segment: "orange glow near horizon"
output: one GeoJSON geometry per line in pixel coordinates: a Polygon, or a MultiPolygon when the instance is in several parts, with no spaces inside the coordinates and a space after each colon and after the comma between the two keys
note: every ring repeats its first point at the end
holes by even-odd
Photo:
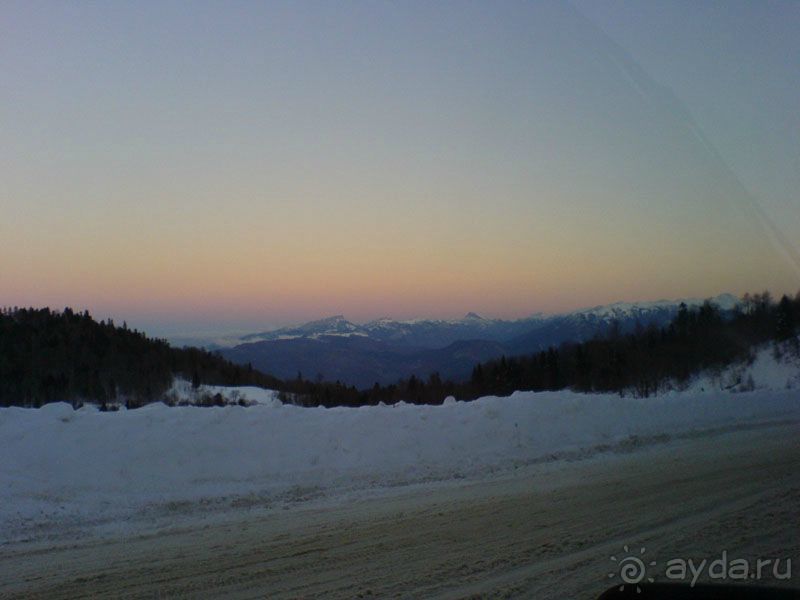
{"type": "MultiPolygon", "coordinates": [[[[664,82],[570,5],[537,3],[482,6],[353,4],[345,11],[317,5],[313,20],[302,7],[206,5],[190,12],[134,3],[37,6],[22,4],[0,8],[5,23],[0,63],[9,82],[0,111],[5,147],[0,169],[0,304],[82,308],[155,331],[253,328],[299,322],[340,313],[357,322],[379,317],[459,317],[471,311],[490,317],[515,318],[613,302],[693,297],[769,289],[778,294],[800,288],[796,194],[791,131],[780,122],[796,115],[796,96],[779,96],[796,68],[742,48],[741,55],[759,65],[766,81],[740,87],[736,98],[749,98],[758,118],[726,91],[712,92],[702,78],[683,85],[696,105],[685,107],[668,86],[686,73],[663,65],[664,82]],[[758,104],[770,93],[769,111],[758,104]]],[[[706,46],[696,49],[699,70],[706,46]]]]}
{"type": "Polygon", "coordinates": [[[268,243],[250,239],[251,246],[244,246],[242,238],[236,246],[185,245],[179,240],[161,240],[134,254],[124,242],[104,251],[93,237],[86,243],[35,254],[20,252],[2,267],[4,286],[4,303],[84,307],[102,315],[149,324],[171,323],[199,330],[229,323],[274,325],[300,322],[340,313],[357,322],[385,316],[400,318],[424,317],[453,318],[471,311],[490,317],[519,318],[538,312],[554,313],[610,302],[685,297],[706,297],[724,292],[740,293],[769,287],[776,293],[793,291],[783,284],[784,272],[755,274],[751,265],[710,263],[707,273],[694,267],[681,282],[674,279],[674,271],[648,268],[662,260],[689,268],[695,254],[662,256],[655,252],[626,253],[616,244],[604,244],[592,255],[581,245],[554,246],[551,240],[506,240],[489,248],[466,243],[459,247],[435,237],[412,246],[388,247],[363,235],[359,241],[363,246],[360,253],[342,243],[337,233],[327,237],[319,233],[312,248],[303,251],[304,240],[274,237],[268,243]],[[753,289],[752,280],[762,284],[753,289]]]}

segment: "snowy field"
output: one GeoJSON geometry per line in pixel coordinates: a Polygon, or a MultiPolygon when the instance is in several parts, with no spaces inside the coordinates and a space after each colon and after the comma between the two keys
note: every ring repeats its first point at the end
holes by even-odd
{"type": "Polygon", "coordinates": [[[484,477],[506,473],[535,463],[607,454],[713,430],[800,419],[796,366],[777,359],[765,351],[735,381],[760,376],[753,391],[734,393],[718,389],[730,386],[734,371],[698,379],[688,390],[647,399],[563,392],[515,394],[507,398],[489,397],[466,403],[450,399],[440,406],[397,405],[356,408],[303,408],[277,403],[272,393],[252,388],[238,391],[259,405],[216,408],[174,407],[156,404],[132,411],[100,412],[91,406],[75,410],[66,404],[50,404],[40,409],[0,408],[0,441],[4,455],[0,468],[0,543],[84,531],[116,531],[175,523],[190,515],[208,515],[245,507],[279,507],[286,503],[333,498],[362,491],[447,480],[484,477]]]}

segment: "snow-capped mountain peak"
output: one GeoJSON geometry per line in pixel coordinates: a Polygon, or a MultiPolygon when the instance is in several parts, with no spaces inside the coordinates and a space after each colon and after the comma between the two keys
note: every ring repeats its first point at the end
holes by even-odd
{"type": "Polygon", "coordinates": [[[307,323],[297,328],[311,331],[340,330],[353,330],[357,328],[357,326],[349,321],[341,314],[313,321],[307,323]]]}
{"type": "MultiPolygon", "coordinates": [[[[702,305],[706,299],[690,298],[685,299],[648,301],[629,303],[631,302],[618,302],[606,305],[601,305],[590,308],[575,310],[564,316],[593,316],[597,318],[612,319],[620,319],[635,318],[639,316],[661,310],[676,310],[682,303],[690,308],[702,305]]],[[[709,299],[711,303],[717,306],[722,310],[732,310],[738,303],[738,299],[731,294],[725,293],[709,299]]]]}
{"type": "MultiPolygon", "coordinates": [[[[385,317],[361,324],[353,323],[340,314],[302,324],[244,336],[233,344],[299,339],[352,338],[367,338],[374,341],[420,348],[441,348],[458,341],[478,339],[504,343],[524,335],[539,335],[546,326],[559,332],[547,338],[547,343],[560,343],[562,337],[582,339],[598,328],[602,329],[614,322],[633,327],[633,323],[664,325],[674,317],[682,302],[691,308],[699,306],[706,300],[691,298],[685,299],[632,302],[620,302],[551,315],[536,314],[530,317],[516,320],[488,319],[470,311],[462,319],[422,319],[398,320],[385,317]]],[[[721,294],[709,300],[724,311],[732,310],[739,302],[732,294],[721,294]]],[[[517,350],[528,351],[527,345],[517,350]]]]}
{"type": "Polygon", "coordinates": [[[342,315],[336,315],[295,326],[285,327],[271,331],[248,335],[241,338],[245,343],[264,341],[283,340],[301,338],[317,339],[326,336],[334,336],[367,335],[361,327],[349,321],[342,315]]]}

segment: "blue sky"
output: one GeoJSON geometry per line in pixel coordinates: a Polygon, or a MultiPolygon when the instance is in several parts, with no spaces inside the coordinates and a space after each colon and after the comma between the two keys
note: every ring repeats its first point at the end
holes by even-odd
{"type": "Polygon", "coordinates": [[[83,3],[7,2],[1,7],[0,64],[3,74],[1,178],[0,275],[4,303],[82,307],[156,332],[257,328],[342,313],[357,321],[382,316],[457,316],[472,310],[488,315],[511,317],[622,300],[711,295],[769,288],[778,294],[800,288],[797,259],[800,224],[800,121],[798,116],[800,13],[797,3],[577,2],[568,3],[476,2],[141,2],[83,3]]]}

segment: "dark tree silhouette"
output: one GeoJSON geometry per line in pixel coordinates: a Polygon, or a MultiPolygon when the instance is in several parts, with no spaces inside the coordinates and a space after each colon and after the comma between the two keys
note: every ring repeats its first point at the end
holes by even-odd
{"type": "MultiPolygon", "coordinates": [[[[0,405],[40,406],[50,401],[95,402],[105,409],[123,403],[130,408],[163,399],[175,376],[190,380],[195,390],[203,384],[228,385],[254,385],[280,391],[280,400],[307,406],[356,406],[400,402],[438,404],[451,394],[465,401],[487,395],[507,395],[517,390],[538,391],[568,389],[584,392],[632,392],[644,397],[657,393],[672,382],[684,382],[702,369],[721,367],[749,357],[753,346],[771,341],[796,342],[800,320],[800,293],[794,299],[784,296],[776,304],[768,292],[744,296],[740,307],[728,314],[708,302],[693,310],[682,304],[674,320],[666,328],[638,327],[626,336],[613,326],[608,335],[577,344],[565,344],[528,356],[504,357],[476,365],[468,382],[443,381],[437,372],[424,379],[414,375],[387,386],[375,385],[365,391],[337,382],[309,381],[300,374],[286,382],[254,370],[251,365],[238,366],[213,353],[195,348],[172,349],[164,340],[147,338],[143,333],[106,322],[95,322],[87,311],[7,308],[0,311],[0,405]]],[[[204,400],[207,405],[223,404],[222,396],[204,400]]]]}

